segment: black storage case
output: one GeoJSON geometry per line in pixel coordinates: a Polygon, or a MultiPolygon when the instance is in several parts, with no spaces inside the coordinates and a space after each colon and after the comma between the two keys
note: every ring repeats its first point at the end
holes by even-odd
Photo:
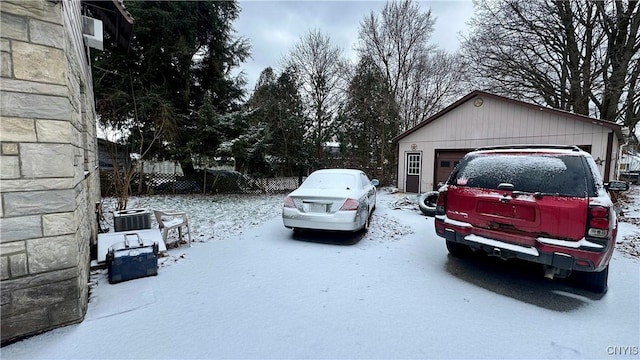
{"type": "Polygon", "coordinates": [[[106,261],[108,270],[108,278],[110,283],[116,283],[138,278],[157,275],[158,253],[158,243],[144,240],[136,233],[124,233],[124,241],[113,244],[108,250],[106,257],[106,261]],[[133,239],[133,244],[129,241],[133,239]]]}

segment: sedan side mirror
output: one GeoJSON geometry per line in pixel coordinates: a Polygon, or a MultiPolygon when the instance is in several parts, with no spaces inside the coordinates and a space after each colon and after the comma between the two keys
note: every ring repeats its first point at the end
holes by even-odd
{"type": "Polygon", "coordinates": [[[371,179],[371,184],[374,186],[378,186],[379,184],[379,180],[377,179],[373,179],[372,181],[371,179]]]}
{"type": "Polygon", "coordinates": [[[629,188],[629,184],[625,182],[621,181],[611,181],[605,184],[605,188],[610,191],[627,191],[629,188]]]}

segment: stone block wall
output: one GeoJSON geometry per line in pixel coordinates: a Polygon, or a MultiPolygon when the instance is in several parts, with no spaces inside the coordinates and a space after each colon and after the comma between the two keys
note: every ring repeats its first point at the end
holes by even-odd
{"type": "Polygon", "coordinates": [[[87,308],[90,247],[95,244],[97,236],[95,205],[100,199],[94,102],[91,77],[81,33],[80,0],[49,1],[45,0],[3,0],[0,4],[0,245],[1,339],[3,343],[65,325],[82,321],[87,308]]]}

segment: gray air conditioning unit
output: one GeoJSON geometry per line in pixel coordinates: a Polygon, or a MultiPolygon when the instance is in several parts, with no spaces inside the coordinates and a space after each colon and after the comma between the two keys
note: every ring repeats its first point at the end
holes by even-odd
{"type": "Polygon", "coordinates": [[[151,212],[147,209],[126,209],[128,210],[114,211],[114,217],[113,215],[114,223],[114,228],[115,232],[121,232],[134,230],[149,229],[151,228],[151,212]]]}
{"type": "Polygon", "coordinates": [[[103,42],[104,44],[103,35],[103,24],[101,20],[96,19],[85,16],[82,16],[83,22],[83,36],[85,43],[88,47],[94,48],[99,50],[103,50],[103,42]]]}

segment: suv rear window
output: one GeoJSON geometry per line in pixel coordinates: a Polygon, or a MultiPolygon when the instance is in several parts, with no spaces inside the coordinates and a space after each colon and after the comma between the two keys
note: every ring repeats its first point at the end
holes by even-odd
{"type": "Polygon", "coordinates": [[[595,196],[594,181],[590,178],[592,172],[586,171],[582,157],[565,155],[535,154],[494,154],[480,154],[466,156],[449,179],[449,184],[478,188],[495,189],[502,183],[508,183],[514,186],[513,190],[531,193],[537,192],[567,196],[578,197],[595,196]]]}

